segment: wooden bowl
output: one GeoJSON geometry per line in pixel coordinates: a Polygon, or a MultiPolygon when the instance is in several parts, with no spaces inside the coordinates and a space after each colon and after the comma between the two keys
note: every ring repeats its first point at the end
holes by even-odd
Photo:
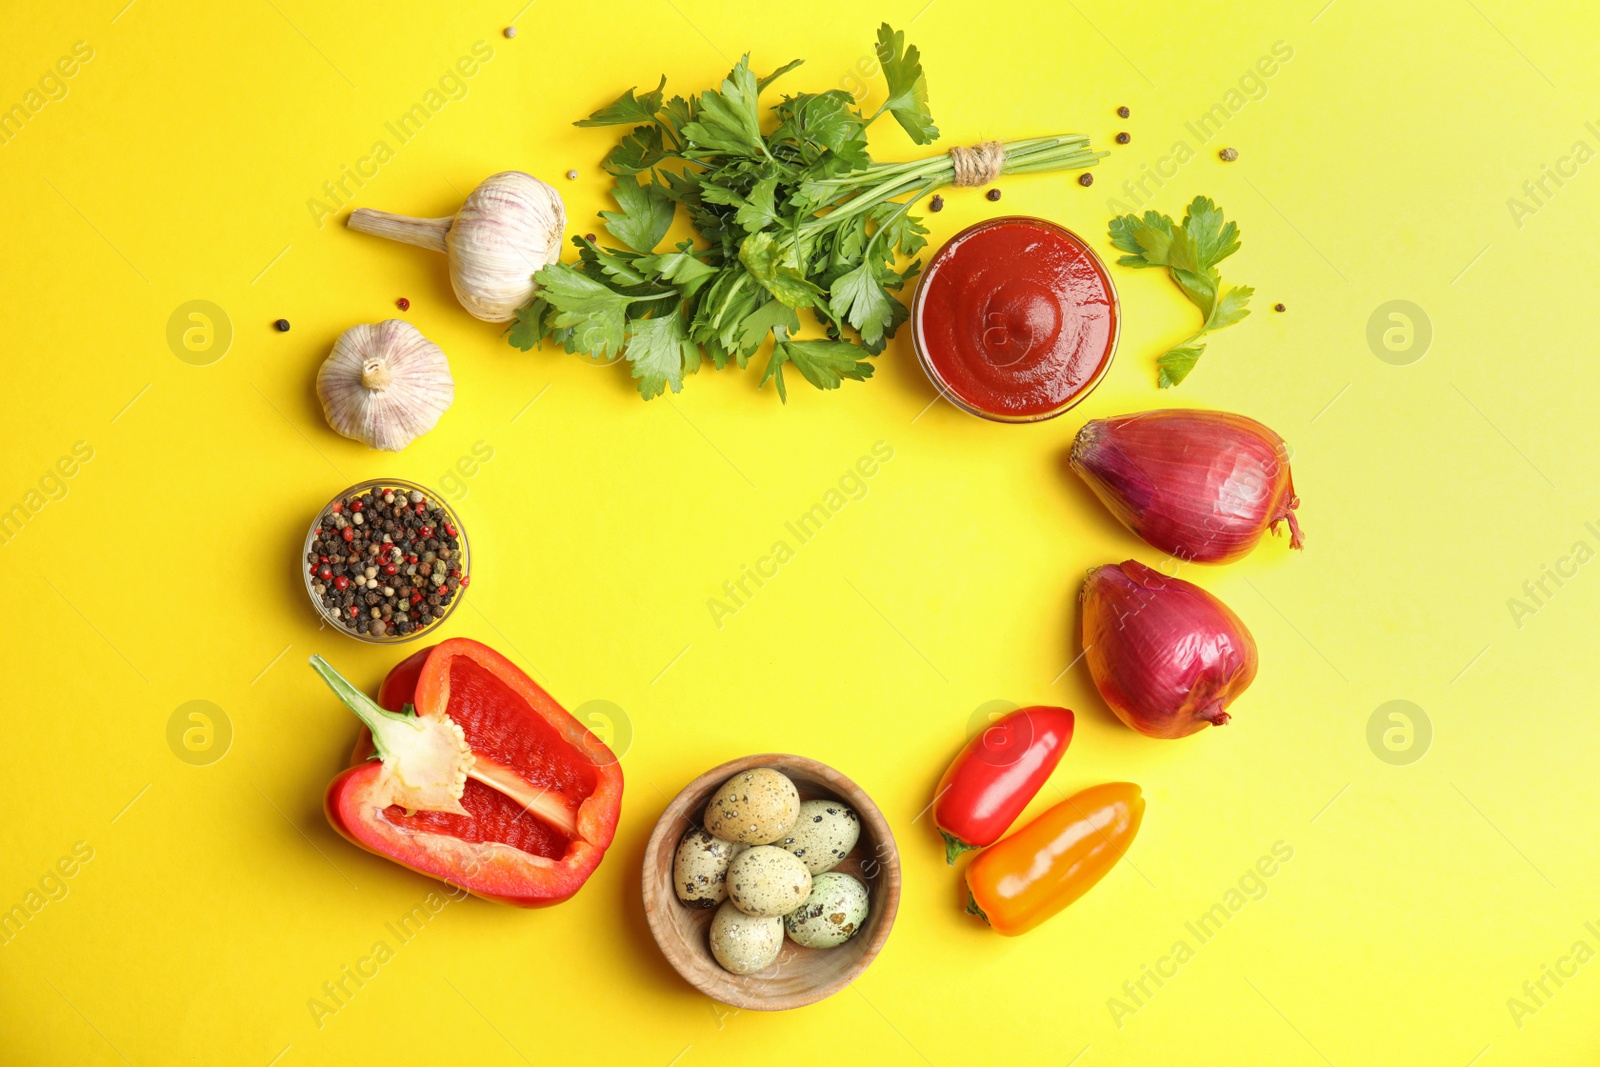
{"type": "Polygon", "coordinates": [[[728,762],[696,778],[666,807],[650,837],[643,862],[643,901],[650,929],[664,956],[691,985],[719,1002],[738,1008],[768,1011],[786,1010],[817,1002],[841,990],[863,972],[881,950],[893,924],[900,896],[901,872],[894,837],[880,810],[859,786],[835,770],[817,761],[786,754],[760,754],[728,762]],[[717,963],[709,947],[709,926],[717,908],[691,908],[680,902],[674,890],[673,870],[677,846],[685,833],[702,825],[704,808],[714,792],[733,775],[757,767],[771,767],[792,779],[802,800],[840,800],[859,813],[861,835],[853,852],[833,870],[858,877],[869,891],[869,914],[861,929],[845,944],[825,949],[805,948],[786,938],[776,961],[763,971],[747,975],[730,974],[717,963]]]}

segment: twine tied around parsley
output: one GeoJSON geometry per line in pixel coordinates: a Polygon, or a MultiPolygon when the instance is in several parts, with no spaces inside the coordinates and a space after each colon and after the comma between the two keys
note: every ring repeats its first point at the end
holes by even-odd
{"type": "Polygon", "coordinates": [[[990,184],[1000,176],[1006,153],[1004,145],[1000,141],[988,140],[969,147],[956,146],[949,150],[955,176],[953,184],[957,187],[970,187],[990,184]]]}

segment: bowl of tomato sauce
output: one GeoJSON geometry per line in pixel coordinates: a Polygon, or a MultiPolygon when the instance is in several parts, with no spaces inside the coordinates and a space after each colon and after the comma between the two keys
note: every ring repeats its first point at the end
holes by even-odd
{"type": "Polygon", "coordinates": [[[999,422],[1034,422],[1055,417],[1079,403],[1102,380],[1113,359],[1120,330],[1120,308],[1115,288],[1103,261],[1087,243],[1070,230],[1042,218],[1009,216],[979,222],[952,237],[931,260],[916,291],[911,316],[914,347],[924,372],[945,397],[967,412],[999,422]]]}

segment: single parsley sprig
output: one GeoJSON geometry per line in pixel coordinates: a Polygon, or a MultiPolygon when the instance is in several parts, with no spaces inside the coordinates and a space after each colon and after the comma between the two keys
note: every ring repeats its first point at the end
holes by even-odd
{"type": "Polygon", "coordinates": [[[1113,218],[1109,225],[1112,245],[1129,254],[1119,258],[1118,264],[1138,268],[1167,266],[1173,280],[1205,318],[1199,331],[1158,358],[1160,388],[1176,386],[1188,375],[1206,347],[1195,342],[1207,334],[1238,322],[1249,314],[1247,304],[1254,291],[1250,286],[1223,287],[1215,266],[1241,246],[1236,222],[1224,222],[1222,211],[1208,197],[1196,196],[1179,227],[1169,216],[1148,210],[1142,218],[1133,214],[1113,218]]]}
{"type": "MultiPolygon", "coordinates": [[[[930,143],[939,135],[928,109],[926,81],[917,49],[885,23],[879,30],[875,49],[888,86],[885,102],[870,118],[862,115],[852,94],[841,90],[785,96],[763,116],[757,99],[775,80],[801,64],[796,60],[758,78],[745,55],[718,87],[689,97],[667,97],[665,77],[653,91],[629,90],[576,125],[633,127],[604,157],[618,210],[600,213],[612,245],[574,237],[578,259],[539,270],[536,296],[508,330],[509,342],[525,351],[546,341],[599,360],[624,357],[645,399],[681,389],[684,377],[705,365],[744,367],[771,341],[761,386],[770,381],[786,400],[785,368],[792,368],[815,387],[827,389],[872,376],[875,357],[910,314],[896,293],[920,271],[920,261],[896,265],[924,249],[928,230],[908,210],[919,198],[954,182],[955,169],[948,154],[902,163],[873,163],[865,133],[874,120],[889,113],[918,145],[930,143]],[[681,208],[698,236],[658,250],[681,208]],[[802,310],[820,325],[826,337],[800,340],[802,310]]],[[[1021,174],[1088,167],[1099,161],[1084,136],[1071,135],[1008,141],[1001,173],[1021,174]]]]}

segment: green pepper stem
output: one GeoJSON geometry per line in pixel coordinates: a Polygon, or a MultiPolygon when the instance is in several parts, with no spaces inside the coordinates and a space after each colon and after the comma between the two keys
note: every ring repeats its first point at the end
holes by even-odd
{"type": "Polygon", "coordinates": [[[946,844],[947,864],[953,866],[957,857],[965,852],[978,850],[980,846],[969,844],[959,839],[945,831],[941,830],[941,834],[946,844]]]}
{"type": "Polygon", "coordinates": [[[417,716],[395,713],[383,708],[337,672],[319,654],[310,656],[310,664],[348,708],[366,725],[373,740],[376,758],[389,759],[394,754],[384,742],[384,723],[389,722],[403,723],[416,730],[424,729],[417,716]]]}

